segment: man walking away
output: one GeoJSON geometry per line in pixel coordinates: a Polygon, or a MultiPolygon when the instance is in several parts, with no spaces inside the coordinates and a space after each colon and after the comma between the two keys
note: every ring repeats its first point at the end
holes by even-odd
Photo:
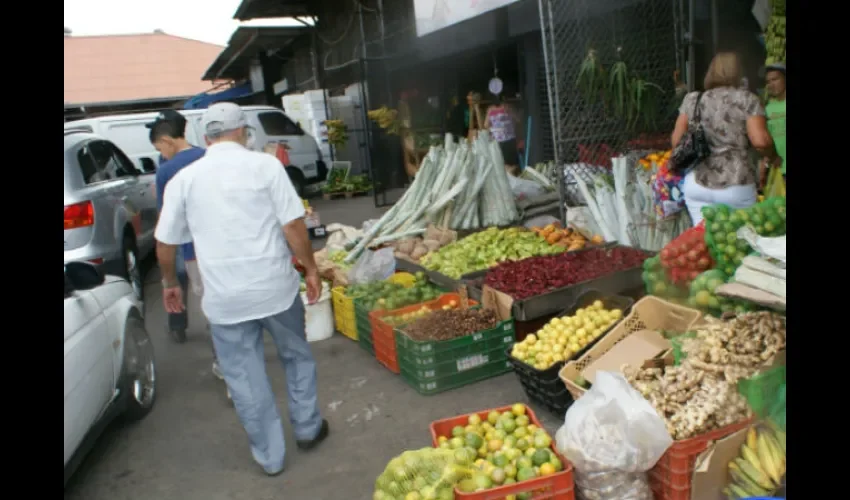
{"type": "MultiPolygon", "coordinates": [[[[150,130],[150,140],[163,159],[156,173],[157,205],[161,213],[164,189],[166,185],[179,171],[204,155],[205,150],[191,145],[185,138],[186,119],[182,114],[174,110],[164,110],[154,122],[146,125],[150,130]]],[[[177,278],[185,294],[188,284],[196,296],[202,299],[203,285],[201,280],[193,245],[190,243],[185,245],[177,253],[177,278]]],[[[188,325],[188,315],[186,310],[176,314],[168,313],[169,330],[173,339],[179,343],[185,342],[188,325]]],[[[213,357],[212,372],[218,379],[223,379],[213,346],[213,357]]]]}
{"type": "MultiPolygon", "coordinates": [[[[150,130],[149,139],[160,154],[163,160],[160,164],[155,175],[158,212],[162,211],[164,189],[167,183],[183,168],[203,156],[205,150],[191,146],[185,138],[186,119],[178,112],[174,110],[165,110],[158,115],[155,121],[146,125],[150,130]]],[[[186,330],[188,326],[188,315],[186,311],[178,313],[168,314],[168,328],[173,339],[179,343],[186,342],[186,330]]],[[[190,242],[177,252],[176,262],[177,268],[177,277],[184,290],[188,287],[189,277],[186,268],[186,260],[194,260],[194,252],[190,242]]]]}
{"type": "Polygon", "coordinates": [[[304,267],[308,299],[312,304],[319,296],[321,283],[304,221],[304,208],[285,171],[275,157],[245,149],[248,133],[244,112],[234,103],[216,103],[204,112],[202,124],[209,146],[205,156],[182,170],[166,187],[164,206],[156,229],[157,251],[164,278],[163,298],[167,312],[181,312],[185,310],[181,288],[177,280],[175,261],[178,245],[194,241],[204,288],[202,307],[209,320],[220,366],[239,417],[248,435],[253,457],[268,475],[278,475],[284,469],[285,445],[282,422],[265,368],[263,330],[270,332],[286,374],[290,418],[299,449],[312,448],[327,437],[330,426],[320,415],[317,398],[316,364],[306,339],[304,306],[299,295],[300,279],[292,264],[292,251],[304,267]]]}

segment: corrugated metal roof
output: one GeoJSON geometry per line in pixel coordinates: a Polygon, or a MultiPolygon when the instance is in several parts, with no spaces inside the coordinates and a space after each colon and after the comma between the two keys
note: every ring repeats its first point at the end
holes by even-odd
{"type": "Polygon", "coordinates": [[[68,104],[124,101],[195,95],[210,88],[210,83],[199,78],[223,50],[221,46],[162,33],[149,34],[64,37],[64,102],[68,104]]]}

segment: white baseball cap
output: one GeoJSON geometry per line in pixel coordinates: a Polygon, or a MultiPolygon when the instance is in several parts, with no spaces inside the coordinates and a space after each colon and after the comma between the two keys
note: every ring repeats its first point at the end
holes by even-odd
{"type": "Polygon", "coordinates": [[[212,105],[207,108],[202,117],[202,125],[205,135],[213,135],[235,130],[239,129],[247,125],[246,115],[238,104],[228,102],[220,102],[212,105]]]}

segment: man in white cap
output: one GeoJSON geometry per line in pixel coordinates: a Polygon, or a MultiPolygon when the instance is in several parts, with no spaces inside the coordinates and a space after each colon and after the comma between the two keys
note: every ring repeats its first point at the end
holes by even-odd
{"type": "Polygon", "coordinates": [[[163,277],[163,298],[166,310],[171,313],[183,310],[185,306],[174,266],[175,253],[180,244],[194,242],[204,288],[202,308],[209,321],[219,364],[237,412],[248,435],[254,459],[269,476],[283,472],[285,452],[284,429],[265,368],[263,330],[270,332],[286,374],[290,418],[299,449],[310,449],[328,436],[328,422],[322,419],[318,408],[316,364],[306,339],[304,306],[299,295],[300,279],[292,264],[292,251],[304,267],[308,301],[312,304],[319,296],[321,284],[304,220],[304,208],[285,171],[275,157],[246,149],[249,133],[244,112],[238,105],[228,102],[211,105],[203,115],[202,125],[209,146],[204,157],[181,170],[166,186],[163,207],[156,230],[157,253],[163,277]]]}

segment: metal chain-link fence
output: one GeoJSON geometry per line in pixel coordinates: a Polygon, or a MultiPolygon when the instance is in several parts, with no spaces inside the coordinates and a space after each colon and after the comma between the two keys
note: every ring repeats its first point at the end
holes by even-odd
{"type": "MultiPolygon", "coordinates": [[[[676,115],[675,89],[681,66],[680,0],[539,0],[540,21],[546,71],[547,93],[555,160],[560,165],[581,163],[609,167],[611,157],[630,149],[658,149],[669,146],[669,138],[676,115]],[[622,70],[623,80],[618,76],[622,70]]],[[[583,167],[576,165],[565,179],[565,202],[572,205],[581,204],[572,175],[584,175],[583,167]]]]}

